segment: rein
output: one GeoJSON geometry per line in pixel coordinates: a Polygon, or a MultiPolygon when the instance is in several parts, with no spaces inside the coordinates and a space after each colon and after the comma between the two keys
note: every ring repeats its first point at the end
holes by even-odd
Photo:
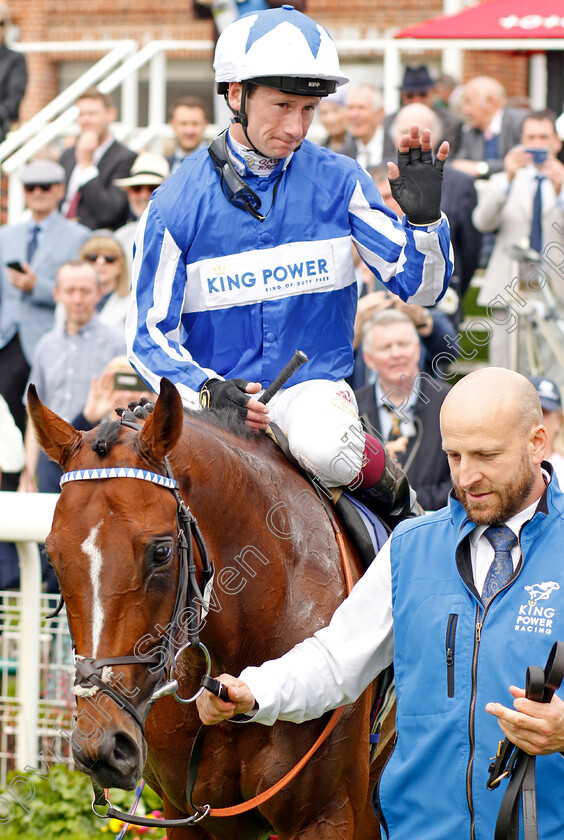
{"type": "MultiPolygon", "coordinates": [[[[514,745],[509,739],[499,742],[497,755],[489,767],[489,778],[486,786],[490,790],[495,789],[506,776],[509,781],[501,803],[496,823],[494,840],[519,840],[519,805],[521,804],[523,823],[523,840],[537,840],[538,835],[535,781],[535,756],[514,745]]],[[[564,677],[564,643],[559,641],[554,643],[544,669],[539,666],[529,666],[526,675],[526,697],[537,702],[548,703],[561,684],[564,677]]]]}

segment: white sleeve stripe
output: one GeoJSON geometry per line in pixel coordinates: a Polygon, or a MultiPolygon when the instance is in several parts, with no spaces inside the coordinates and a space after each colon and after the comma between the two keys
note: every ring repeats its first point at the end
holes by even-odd
{"type": "Polygon", "coordinates": [[[360,182],[358,180],[349,205],[349,212],[353,214],[371,229],[377,233],[379,238],[381,237],[389,240],[390,244],[401,248],[404,241],[404,234],[402,228],[394,223],[393,219],[387,215],[387,208],[375,215],[374,210],[367,200],[362,189],[360,182]],[[375,226],[376,219],[378,227],[375,226]]]}
{"type": "MultiPolygon", "coordinates": [[[[173,287],[181,251],[174,241],[169,231],[165,229],[157,268],[155,273],[153,291],[153,303],[147,310],[145,317],[139,312],[136,293],[138,272],[133,272],[131,303],[126,322],[126,339],[129,350],[129,358],[140,374],[150,383],[154,390],[158,393],[161,376],[157,375],[141,362],[136,351],[138,337],[137,327],[145,327],[154,345],[164,352],[172,364],[169,368],[182,370],[189,364],[206,374],[206,378],[216,375],[213,371],[208,371],[196,363],[189,352],[180,344],[180,308],[178,321],[175,327],[163,333],[159,326],[166,318],[169,310],[173,287]],[[138,323],[141,317],[144,323],[138,323]]],[[[145,231],[148,213],[148,209],[143,215],[136,234],[136,260],[139,266],[143,258],[145,231]]],[[[190,405],[193,401],[192,395],[196,393],[186,386],[185,402],[190,405]]],[[[170,378],[175,381],[176,377],[169,374],[170,378]]]]}

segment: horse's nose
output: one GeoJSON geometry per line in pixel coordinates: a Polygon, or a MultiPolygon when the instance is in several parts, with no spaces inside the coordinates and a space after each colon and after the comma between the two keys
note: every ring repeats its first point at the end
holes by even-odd
{"type": "Polygon", "coordinates": [[[133,789],[141,777],[145,761],[144,740],[140,746],[133,737],[122,731],[116,730],[112,732],[106,731],[102,742],[94,749],[88,749],[87,745],[73,741],[73,753],[76,764],[84,772],[94,776],[102,787],[110,788],[133,789]]]}

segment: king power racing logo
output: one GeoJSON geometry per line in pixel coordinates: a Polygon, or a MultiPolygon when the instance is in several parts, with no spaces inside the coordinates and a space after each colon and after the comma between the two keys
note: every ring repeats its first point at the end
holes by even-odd
{"type": "Polygon", "coordinates": [[[560,589],[560,585],[553,581],[542,581],[544,582],[524,587],[528,601],[520,606],[516,620],[515,629],[516,631],[551,635],[556,611],[548,602],[552,593],[560,589]]]}
{"type": "Polygon", "coordinates": [[[310,292],[330,290],[335,287],[336,279],[332,249],[329,242],[294,243],[273,248],[232,255],[220,259],[203,261],[199,266],[200,289],[208,309],[242,305],[310,292]]]}

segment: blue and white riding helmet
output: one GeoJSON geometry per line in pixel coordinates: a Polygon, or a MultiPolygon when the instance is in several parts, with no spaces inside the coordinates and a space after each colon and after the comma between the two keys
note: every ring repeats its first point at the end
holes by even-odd
{"type": "Polygon", "coordinates": [[[219,94],[226,94],[230,82],[252,82],[258,85],[272,87],[287,93],[311,96],[326,96],[334,92],[338,86],[347,83],[350,79],[341,73],[337,51],[333,40],[327,31],[315,21],[288,5],[243,15],[225,28],[217,43],[214,64],[217,87],[219,94]]]}

